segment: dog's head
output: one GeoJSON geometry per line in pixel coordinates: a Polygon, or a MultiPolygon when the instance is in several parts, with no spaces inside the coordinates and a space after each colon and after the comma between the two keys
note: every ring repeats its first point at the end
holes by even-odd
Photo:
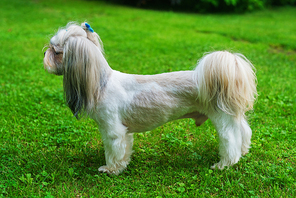
{"type": "Polygon", "coordinates": [[[71,23],[70,23],[64,28],[59,30],[56,35],[51,38],[50,41],[49,47],[44,54],[44,68],[50,73],[58,75],[64,75],[69,63],[74,64],[86,64],[82,62],[85,61],[85,57],[91,56],[91,54],[98,50],[103,53],[102,44],[100,38],[97,33],[93,31],[93,30],[88,23],[82,23],[81,26],[71,23]]]}
{"type": "Polygon", "coordinates": [[[96,32],[95,33],[88,23],[82,23],[81,26],[71,23],[70,23],[64,28],[59,30],[56,35],[51,38],[49,47],[44,54],[44,68],[50,73],[57,75],[63,75],[64,77],[63,82],[66,101],[76,118],[84,109],[88,112],[92,108],[99,97],[100,88],[106,75],[106,68],[109,67],[103,55],[103,50],[100,38],[96,32]]]}

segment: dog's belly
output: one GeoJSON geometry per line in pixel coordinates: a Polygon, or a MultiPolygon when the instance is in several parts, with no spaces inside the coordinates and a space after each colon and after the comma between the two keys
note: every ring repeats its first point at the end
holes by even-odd
{"type": "Polygon", "coordinates": [[[198,112],[194,112],[186,114],[180,118],[178,119],[189,118],[193,118],[195,121],[196,126],[199,126],[205,122],[208,118],[207,116],[198,112]]]}
{"type": "Polygon", "coordinates": [[[170,95],[164,94],[160,92],[155,92],[153,91],[148,94],[141,93],[141,94],[134,98],[133,102],[130,106],[130,108],[126,109],[125,114],[122,118],[122,124],[127,127],[128,132],[143,132],[151,130],[164,124],[170,121],[186,118],[191,118],[195,119],[197,127],[198,126],[208,119],[206,116],[198,112],[198,105],[194,98],[192,98],[187,95],[170,95]]]}
{"type": "Polygon", "coordinates": [[[144,115],[145,114],[142,115],[132,114],[131,117],[124,119],[122,124],[127,127],[127,129],[129,133],[149,131],[158,127],[170,121],[176,120],[179,119],[191,118],[195,120],[196,127],[197,126],[199,126],[205,122],[208,118],[207,116],[198,112],[193,112],[184,114],[180,116],[180,112],[175,115],[170,115],[172,116],[165,115],[155,109],[154,113],[150,112],[150,117],[148,114],[144,115]]]}

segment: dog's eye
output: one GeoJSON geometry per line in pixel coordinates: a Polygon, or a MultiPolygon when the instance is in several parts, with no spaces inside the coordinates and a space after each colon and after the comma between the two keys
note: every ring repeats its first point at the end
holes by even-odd
{"type": "Polygon", "coordinates": [[[59,55],[64,53],[63,52],[55,52],[55,55],[59,55]]]}
{"type": "Polygon", "coordinates": [[[63,52],[56,47],[51,45],[52,46],[50,46],[54,54],[57,55],[63,54],[63,52]]]}

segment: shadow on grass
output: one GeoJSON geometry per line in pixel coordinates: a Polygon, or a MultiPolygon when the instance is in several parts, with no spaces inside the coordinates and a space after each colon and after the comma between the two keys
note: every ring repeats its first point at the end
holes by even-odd
{"type": "MultiPolygon", "coordinates": [[[[49,183],[54,182],[63,182],[68,178],[73,178],[77,180],[84,180],[88,175],[92,176],[104,174],[98,172],[98,168],[103,165],[105,165],[105,159],[103,146],[101,144],[97,145],[93,145],[89,144],[79,148],[75,145],[73,150],[73,145],[68,146],[50,147],[48,150],[44,148],[28,156],[18,156],[18,161],[22,162],[22,172],[29,172],[36,176],[37,175],[41,175],[48,176],[43,180],[49,183]]],[[[193,150],[193,152],[185,148],[180,148],[177,153],[176,150],[160,150],[155,153],[144,153],[137,148],[132,157],[130,164],[125,171],[123,171],[122,175],[135,175],[152,173],[169,172],[179,172],[184,171],[193,173],[197,173],[204,168],[208,168],[219,160],[218,151],[211,149],[211,147],[206,145],[201,145],[204,147],[202,150],[197,148],[193,150]]]]}
{"type": "Polygon", "coordinates": [[[161,148],[156,151],[152,152],[141,149],[136,148],[134,153],[132,157],[132,161],[125,172],[125,174],[130,174],[128,173],[136,174],[134,170],[138,170],[139,173],[144,172],[144,173],[153,172],[157,173],[162,172],[181,172],[179,171],[193,172],[198,173],[201,169],[208,168],[215,163],[217,163],[219,159],[217,146],[202,144],[200,146],[192,149],[184,148],[176,148],[172,149],[168,148],[163,150],[161,148]]]}

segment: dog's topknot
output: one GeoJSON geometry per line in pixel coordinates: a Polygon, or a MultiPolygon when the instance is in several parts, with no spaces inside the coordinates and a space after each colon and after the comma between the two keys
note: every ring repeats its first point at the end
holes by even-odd
{"type": "Polygon", "coordinates": [[[83,22],[81,25],[81,26],[85,31],[87,34],[87,38],[93,42],[96,46],[100,48],[101,52],[103,52],[103,45],[99,36],[91,27],[87,22],[83,22]]]}
{"type": "Polygon", "coordinates": [[[85,22],[80,25],[82,26],[80,26],[73,22],[69,22],[66,27],[61,29],[60,28],[56,35],[57,36],[52,37],[50,44],[55,45],[61,47],[67,42],[70,37],[82,37],[87,38],[99,48],[102,53],[103,53],[103,45],[99,36],[96,32],[93,31],[93,30],[88,23],[85,22]]]}

